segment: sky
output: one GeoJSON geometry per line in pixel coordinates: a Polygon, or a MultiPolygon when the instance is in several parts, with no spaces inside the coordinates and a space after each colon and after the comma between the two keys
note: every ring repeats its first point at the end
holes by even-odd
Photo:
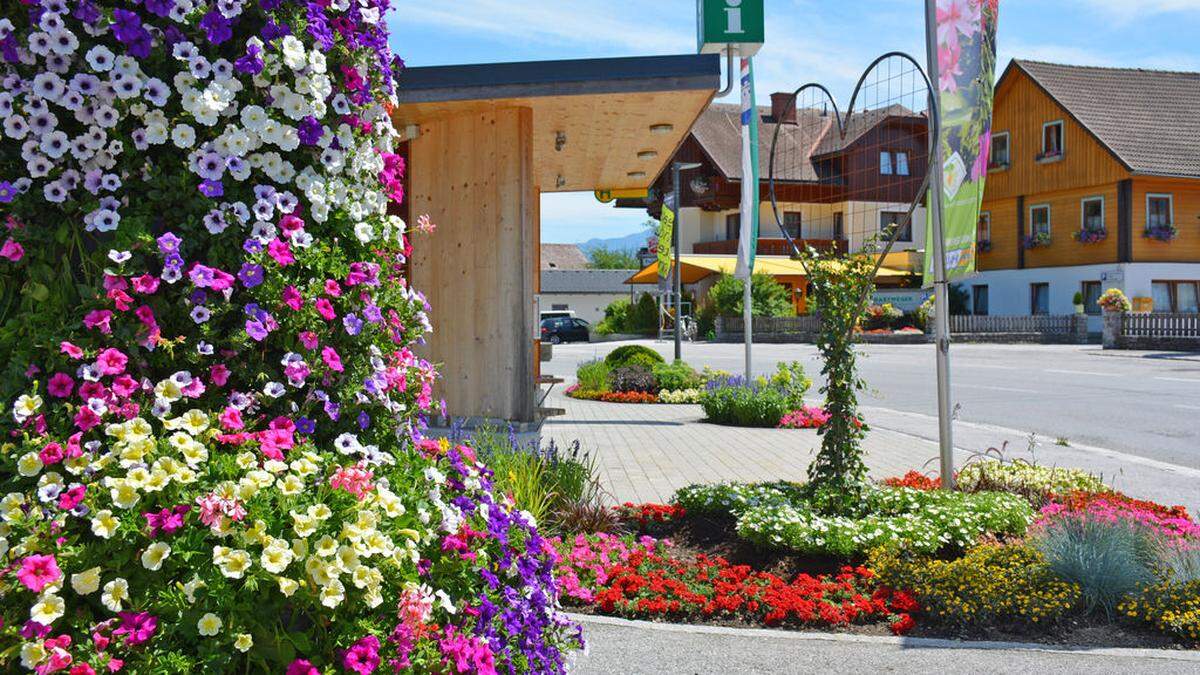
{"type": "MultiPolygon", "coordinates": [[[[401,0],[389,18],[393,50],[411,66],[692,53],[696,50],[695,0],[401,0]]],[[[998,76],[1012,57],[1072,64],[1200,71],[1200,0],[1000,0],[998,76]]],[[[755,59],[757,103],[768,104],[770,92],[791,90],[808,81],[824,82],[840,102],[846,101],[860,73],[877,55],[894,50],[906,51],[924,62],[924,14],[921,0],[766,0],[766,43],[755,59]]],[[[595,237],[617,237],[638,231],[646,218],[644,211],[600,205],[590,193],[542,196],[542,241],[574,244],[595,237]]]]}

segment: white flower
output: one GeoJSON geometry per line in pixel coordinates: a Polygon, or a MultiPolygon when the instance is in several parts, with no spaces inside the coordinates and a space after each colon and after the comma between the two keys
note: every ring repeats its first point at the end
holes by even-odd
{"type": "Polygon", "coordinates": [[[171,132],[171,138],[174,145],[181,149],[186,149],[192,147],[195,141],[195,133],[194,128],[187,124],[182,123],[176,125],[171,132]]]}
{"type": "Polygon", "coordinates": [[[119,524],[118,520],[113,516],[113,512],[107,509],[103,509],[96,512],[95,516],[91,520],[91,527],[93,534],[101,538],[106,539],[111,538],[116,531],[119,524]]]}
{"type": "Polygon", "coordinates": [[[238,633],[235,638],[234,645],[235,649],[243,653],[249,650],[253,645],[253,639],[251,635],[246,633],[238,633]]]}
{"type": "Polygon", "coordinates": [[[163,561],[171,554],[171,547],[164,542],[155,542],[148,547],[141,557],[142,566],[151,571],[157,571],[161,568],[163,561]]]}
{"type": "Polygon", "coordinates": [[[51,593],[43,593],[35,604],[30,609],[30,619],[36,622],[48,626],[65,613],[65,603],[61,597],[51,593]]]}
{"type": "Polygon", "coordinates": [[[222,620],[217,616],[211,612],[203,615],[197,623],[197,628],[200,635],[207,637],[215,636],[221,631],[223,624],[222,620]]]}
{"type": "Polygon", "coordinates": [[[101,600],[102,604],[108,609],[113,612],[117,612],[121,610],[123,606],[123,602],[130,599],[128,591],[128,582],[123,578],[117,578],[104,585],[101,600]]]}
{"type": "Polygon", "coordinates": [[[283,38],[280,47],[284,62],[288,67],[298,71],[307,65],[307,59],[303,43],[293,36],[289,35],[283,38]]]}
{"type": "Polygon", "coordinates": [[[92,69],[98,72],[105,72],[110,70],[113,66],[115,59],[115,55],[106,47],[102,45],[97,45],[89,50],[86,54],[85,58],[92,69]]]}
{"type": "Polygon", "coordinates": [[[98,590],[100,579],[100,567],[94,567],[80,573],[72,574],[70,581],[73,590],[80,595],[88,595],[98,590]]]}

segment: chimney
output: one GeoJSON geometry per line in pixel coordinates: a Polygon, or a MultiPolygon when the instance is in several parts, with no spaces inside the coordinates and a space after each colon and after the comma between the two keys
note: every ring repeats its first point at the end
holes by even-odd
{"type": "Polygon", "coordinates": [[[772,118],[779,124],[797,124],[797,116],[795,106],[791,103],[795,100],[791,93],[783,92],[779,92],[771,94],[771,102],[772,118]]]}

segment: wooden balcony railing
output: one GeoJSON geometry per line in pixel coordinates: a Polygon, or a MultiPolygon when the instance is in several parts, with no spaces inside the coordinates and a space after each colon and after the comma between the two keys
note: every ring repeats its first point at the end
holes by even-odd
{"type": "MultiPolygon", "coordinates": [[[[699,242],[693,245],[693,255],[732,255],[737,253],[739,239],[730,239],[721,241],[699,242]]],[[[788,256],[792,255],[792,250],[786,239],[781,238],[759,238],[757,249],[758,255],[775,255],[788,256]]],[[[817,250],[826,251],[832,249],[841,254],[845,254],[848,249],[847,242],[843,240],[821,239],[796,240],[797,245],[802,251],[807,246],[811,246],[817,250]]]]}

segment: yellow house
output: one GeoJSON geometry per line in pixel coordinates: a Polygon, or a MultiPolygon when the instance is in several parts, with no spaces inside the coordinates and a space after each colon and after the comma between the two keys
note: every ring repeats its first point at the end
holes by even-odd
{"type": "Polygon", "coordinates": [[[1144,308],[1168,312],[1196,312],[1200,290],[1200,73],[1086,67],[1013,60],[997,84],[992,139],[992,158],[979,228],[978,276],[964,282],[971,287],[973,313],[1002,315],[1059,314],[1072,312],[1076,293],[1081,294],[1087,312],[1099,315],[1096,300],[1104,289],[1118,287],[1144,308]]]}

